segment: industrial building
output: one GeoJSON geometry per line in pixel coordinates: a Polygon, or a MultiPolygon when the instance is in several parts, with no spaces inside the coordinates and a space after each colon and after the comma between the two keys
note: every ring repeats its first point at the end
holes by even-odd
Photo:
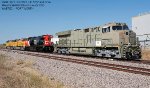
{"type": "Polygon", "coordinates": [[[150,13],[145,13],[141,14],[137,15],[139,16],[132,17],[132,30],[136,32],[137,33],[137,37],[138,37],[142,48],[147,49],[145,48],[150,48],[150,13]]]}

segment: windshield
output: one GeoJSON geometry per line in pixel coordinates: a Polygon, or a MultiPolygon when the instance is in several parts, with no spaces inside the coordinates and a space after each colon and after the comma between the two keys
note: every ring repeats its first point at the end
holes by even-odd
{"type": "Polygon", "coordinates": [[[126,25],[124,25],[123,28],[123,30],[129,30],[128,26],[126,25]]]}
{"type": "Polygon", "coordinates": [[[115,30],[122,30],[122,26],[113,26],[112,29],[115,30]]]}
{"type": "Polygon", "coordinates": [[[110,32],[110,27],[106,27],[108,28],[102,28],[102,33],[110,32]]]}

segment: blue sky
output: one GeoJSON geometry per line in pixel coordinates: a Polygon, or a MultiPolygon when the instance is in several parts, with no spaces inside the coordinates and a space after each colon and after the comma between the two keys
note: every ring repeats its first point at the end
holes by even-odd
{"type": "Polygon", "coordinates": [[[4,43],[7,39],[8,40],[19,38],[22,38],[32,36],[36,36],[44,34],[50,34],[55,35],[56,32],[58,32],[72,29],[81,28],[92,27],[101,25],[110,22],[124,22],[128,24],[130,28],[131,26],[131,18],[141,13],[150,11],[150,0],[48,0],[52,2],[53,3],[48,4],[44,7],[35,8],[35,9],[27,11],[23,10],[17,11],[19,10],[5,11],[0,8],[0,43],[4,43]]]}

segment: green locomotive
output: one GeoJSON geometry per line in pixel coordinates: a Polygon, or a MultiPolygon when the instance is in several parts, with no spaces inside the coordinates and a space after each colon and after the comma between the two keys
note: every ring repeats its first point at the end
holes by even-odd
{"type": "Polygon", "coordinates": [[[59,42],[57,46],[57,53],[66,54],[75,54],[88,55],[112,58],[116,58],[133,59],[140,59],[141,57],[141,50],[139,46],[138,40],[136,37],[136,33],[131,30],[129,30],[128,26],[124,23],[109,23],[104,25],[95,27],[94,28],[78,29],[61,32],[56,33],[59,39],[59,42]]]}

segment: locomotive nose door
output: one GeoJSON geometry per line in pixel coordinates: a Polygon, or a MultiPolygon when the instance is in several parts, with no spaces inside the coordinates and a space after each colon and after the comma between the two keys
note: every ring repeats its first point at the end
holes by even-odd
{"type": "Polygon", "coordinates": [[[44,38],[44,46],[50,46],[49,36],[47,35],[43,36],[44,38]]]}
{"type": "Polygon", "coordinates": [[[44,40],[44,46],[51,46],[52,45],[51,38],[54,36],[50,35],[45,35],[43,36],[44,40]]]}

